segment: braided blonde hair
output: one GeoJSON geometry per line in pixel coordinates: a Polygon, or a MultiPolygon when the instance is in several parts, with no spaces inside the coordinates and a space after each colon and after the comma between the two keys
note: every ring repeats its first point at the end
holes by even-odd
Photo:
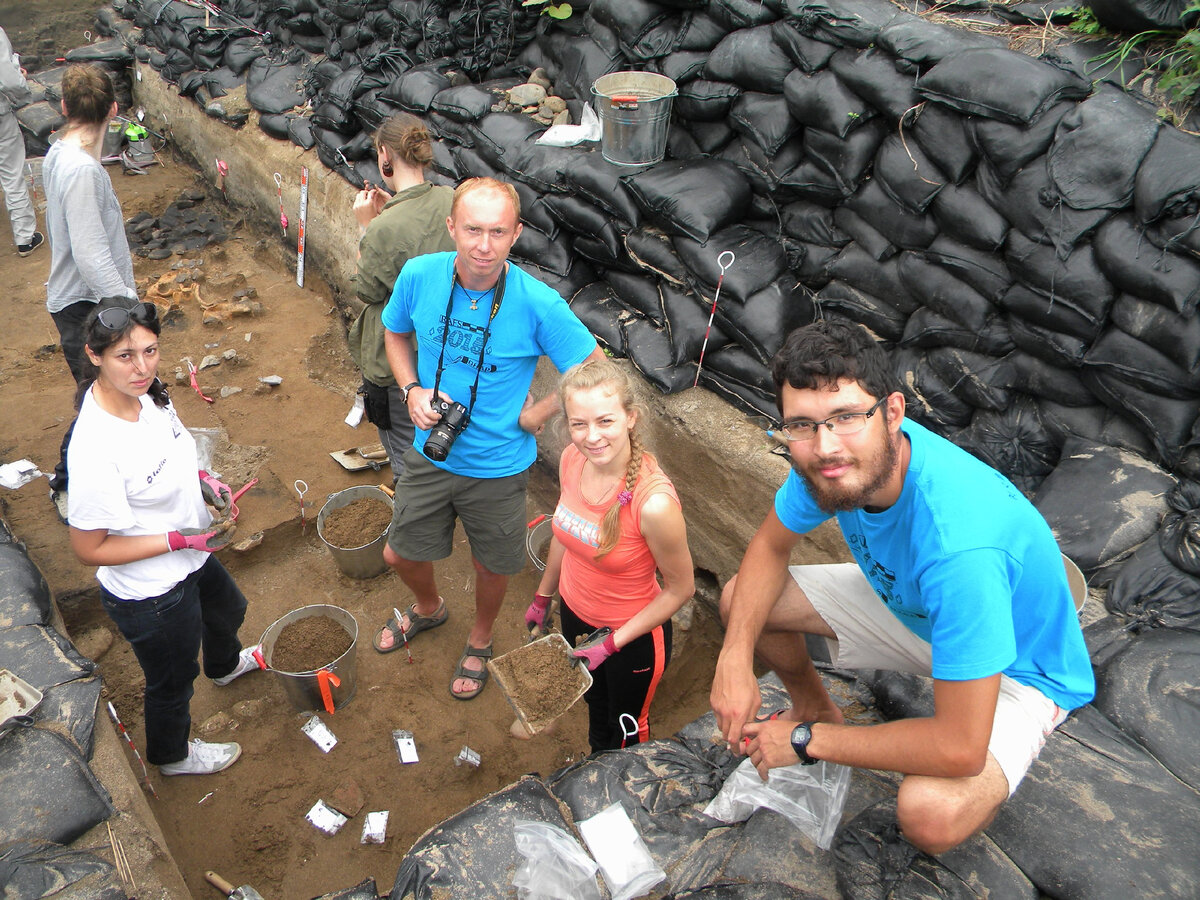
{"type": "MultiPolygon", "coordinates": [[[[586,361],[571,368],[564,375],[560,383],[559,392],[560,401],[565,409],[568,396],[579,390],[588,390],[603,386],[611,388],[627,414],[635,415],[640,423],[643,411],[636,401],[632,380],[624,369],[612,360],[606,358],[586,361]]],[[[646,450],[635,425],[629,433],[631,452],[622,489],[607,510],[601,524],[598,549],[594,558],[598,561],[614,549],[620,537],[620,508],[632,502],[633,494],[646,450]]]]}

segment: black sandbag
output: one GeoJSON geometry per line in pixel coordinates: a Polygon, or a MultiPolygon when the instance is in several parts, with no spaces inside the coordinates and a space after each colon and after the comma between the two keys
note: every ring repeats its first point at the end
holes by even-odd
{"type": "Polygon", "coordinates": [[[936,23],[915,15],[907,16],[898,16],[881,29],[878,42],[880,46],[895,56],[927,68],[943,59],[968,49],[999,46],[998,40],[988,35],[965,28],[936,23]]]}
{"type": "Polygon", "coordinates": [[[944,434],[969,424],[973,412],[972,408],[957,397],[949,387],[933,370],[923,351],[906,347],[893,350],[890,355],[893,370],[905,384],[909,402],[906,413],[914,419],[939,433],[944,434]]]}
{"type": "Polygon", "coordinates": [[[913,214],[889,197],[877,179],[866,181],[864,186],[846,201],[846,208],[858,214],[898,248],[909,250],[922,250],[929,246],[938,235],[938,226],[929,214],[913,214]]]}
{"type": "Polygon", "coordinates": [[[456,145],[452,147],[452,152],[457,163],[460,171],[466,177],[504,177],[500,169],[471,144],[470,146],[456,145]]]}
{"type": "Polygon", "coordinates": [[[755,0],[710,0],[706,3],[700,0],[695,5],[707,9],[708,13],[729,30],[751,27],[771,22],[778,17],[778,4],[774,2],[766,3],[755,0]]]}
{"type": "Polygon", "coordinates": [[[67,639],[51,626],[31,625],[20,625],[0,630],[0,658],[3,662],[3,667],[19,673],[24,680],[39,690],[91,675],[96,669],[96,664],[80,655],[67,639]]]}
{"type": "Polygon", "coordinates": [[[1105,606],[1108,611],[1122,618],[1133,631],[1148,628],[1176,628],[1200,626],[1200,577],[1177,567],[1165,554],[1160,541],[1147,539],[1121,567],[1105,595],[1105,606]]]}
{"type": "Polygon", "coordinates": [[[910,294],[922,304],[972,329],[981,330],[985,328],[990,317],[995,314],[996,309],[986,298],[941,266],[927,261],[917,254],[902,254],[899,260],[898,269],[902,281],[910,294]]]}
{"type": "Polygon", "coordinates": [[[1200,483],[1184,479],[1168,495],[1169,512],[1165,516],[1158,535],[1160,545],[1167,557],[1174,565],[1193,575],[1200,575],[1200,483]]]}
{"type": "Polygon", "coordinates": [[[1065,444],[1058,464],[1045,480],[1033,501],[1052,528],[1062,551],[1077,564],[1089,579],[1100,577],[1102,583],[1111,579],[1113,569],[1157,530],[1160,518],[1167,508],[1165,496],[1176,480],[1166,471],[1146,459],[1124,450],[1072,440],[1065,444]]]}
{"type": "Polygon", "coordinates": [[[623,337],[620,327],[620,319],[631,315],[616,297],[615,293],[606,282],[596,281],[580,289],[569,300],[570,308],[601,344],[619,356],[625,356],[623,337]]]}
{"type": "Polygon", "coordinates": [[[798,244],[798,249],[802,250],[803,259],[796,263],[789,257],[789,269],[801,282],[811,289],[819,289],[830,280],[829,266],[835,261],[839,253],[838,248],[804,242],[798,242],[785,235],[784,240],[798,244]]]}
{"type": "Polygon", "coordinates": [[[668,328],[641,317],[629,317],[622,321],[621,328],[627,355],[641,375],[661,393],[671,394],[693,386],[695,378],[695,366],[687,363],[681,365],[677,363],[668,328]]]}
{"type": "Polygon", "coordinates": [[[935,706],[932,681],[929,677],[887,670],[861,670],[856,673],[856,682],[868,690],[874,702],[874,706],[885,720],[932,717],[935,713],[935,706]]]}
{"type": "Polygon", "coordinates": [[[619,241],[615,252],[611,241],[591,236],[576,235],[570,238],[570,244],[576,256],[583,258],[601,271],[615,270],[637,276],[644,275],[639,264],[630,258],[622,245],[619,241]]]}
{"type": "Polygon", "coordinates": [[[680,258],[711,297],[716,285],[721,281],[721,300],[742,303],[782,274],[787,266],[784,253],[778,242],[745,224],[731,226],[713,234],[707,242],[699,242],[686,237],[675,237],[674,244],[680,258]],[[722,275],[720,257],[726,251],[732,252],[735,258],[722,275]]]}
{"type": "Polygon", "coordinates": [[[544,128],[528,116],[514,112],[497,112],[489,114],[467,129],[474,135],[476,149],[494,166],[511,174],[515,171],[516,159],[530,141],[534,141],[544,128]]]}
{"type": "Polygon", "coordinates": [[[564,817],[554,796],[539,777],[525,776],[516,782],[480,800],[425,832],[413,845],[401,862],[389,898],[399,900],[407,896],[425,897],[442,892],[447,896],[476,898],[480,899],[510,897],[512,878],[523,858],[516,848],[513,830],[516,819],[547,823],[572,834],[572,826],[564,817]]]}
{"type": "Polygon", "coordinates": [[[750,187],[745,178],[734,165],[725,160],[666,161],[643,172],[623,177],[622,181],[646,216],[672,234],[680,234],[705,243],[714,232],[741,219],[750,201],[750,187]]]}
{"type": "Polygon", "coordinates": [[[566,194],[543,194],[534,205],[543,208],[556,224],[575,234],[596,236],[607,243],[614,242],[613,253],[621,242],[620,236],[616,231],[610,219],[598,208],[585,200],[566,194]]]}
{"type": "Polygon", "coordinates": [[[1159,128],[1151,151],[1145,157],[1136,177],[1133,200],[1134,210],[1138,223],[1149,224],[1166,216],[1195,211],[1195,201],[1200,199],[1200,141],[1193,135],[1184,133],[1174,128],[1159,128]]]}
{"type": "Polygon", "coordinates": [[[844,247],[851,239],[834,224],[832,214],[829,209],[808,201],[797,201],[787,205],[780,211],[782,216],[782,226],[786,233],[804,242],[819,244],[831,247],[844,247]]]}
{"type": "Polygon", "coordinates": [[[899,271],[899,259],[895,258],[881,262],[874,259],[860,247],[851,244],[843,248],[828,267],[830,277],[839,279],[868,294],[886,299],[893,306],[908,313],[915,312],[921,305],[921,301],[909,291],[899,271]]]}
{"type": "Polygon", "coordinates": [[[954,443],[1005,475],[1023,493],[1030,497],[1054,468],[1059,456],[1059,445],[1048,433],[1040,419],[1036,402],[1032,398],[1018,396],[1010,407],[1000,410],[979,409],[973,416],[971,423],[952,437],[954,443]]]}
{"type": "Polygon", "coordinates": [[[740,827],[714,829],[671,869],[670,878],[673,891],[662,900],[819,900],[831,894],[804,889],[819,887],[818,869],[823,876],[828,865],[807,839],[779,813],[760,807],[740,827]]]}
{"type": "Polygon", "coordinates": [[[104,67],[114,70],[119,70],[132,62],[132,56],[123,39],[115,36],[106,40],[96,42],[77,47],[67,51],[64,58],[69,63],[85,63],[108,64],[104,67]]]}
{"type": "Polygon", "coordinates": [[[0,740],[0,845],[14,840],[44,840],[66,845],[114,813],[108,793],[99,783],[78,751],[66,737],[37,726],[16,729],[0,740]]]}
{"type": "Polygon", "coordinates": [[[906,346],[929,348],[945,346],[975,351],[995,356],[1010,352],[1014,347],[1005,320],[1000,316],[994,316],[989,319],[985,328],[981,330],[967,328],[960,323],[927,307],[920,307],[908,317],[899,344],[906,346]]]}
{"type": "Polygon", "coordinates": [[[128,896],[116,868],[87,850],[67,848],[49,841],[19,840],[0,848],[0,885],[7,900],[36,900],[51,897],[67,900],[127,900],[128,896]]]}
{"type": "Polygon", "coordinates": [[[512,248],[512,253],[515,258],[532,262],[559,275],[564,275],[569,272],[572,262],[571,247],[565,239],[553,239],[528,223],[522,230],[512,248]]]}
{"type": "Polygon", "coordinates": [[[825,317],[829,312],[866,326],[873,334],[884,340],[895,342],[901,340],[908,316],[883,300],[861,291],[844,282],[833,280],[816,292],[814,300],[818,317],[825,317]]]}
{"type": "Polygon", "coordinates": [[[881,143],[875,163],[875,175],[890,198],[913,214],[924,214],[948,180],[914,143],[907,142],[895,134],[889,136],[881,143]]]}
{"type": "Polygon", "coordinates": [[[399,75],[380,93],[380,97],[408,112],[416,114],[423,114],[429,111],[438,94],[451,86],[451,81],[447,74],[448,60],[438,59],[411,68],[399,75]]]}
{"type": "Polygon", "coordinates": [[[591,102],[591,87],[597,78],[623,68],[623,58],[619,53],[614,55],[589,38],[565,37],[558,51],[560,69],[554,83],[558,95],[566,99],[576,99],[591,102]]]}
{"type": "Polygon", "coordinates": [[[264,56],[257,58],[251,63],[246,76],[246,91],[248,104],[261,113],[286,113],[295,107],[304,105],[308,99],[303,89],[304,66],[302,60],[307,58],[304,53],[292,52],[278,60],[272,60],[264,56]]]}
{"type": "Polygon", "coordinates": [[[775,389],[766,365],[739,345],[732,344],[716,352],[705,355],[700,375],[700,383],[749,415],[761,415],[773,421],[777,419],[779,412],[776,402],[775,389]]]}
{"type": "Polygon", "coordinates": [[[1014,233],[1009,236],[1005,256],[1010,271],[1019,282],[1045,296],[1052,302],[1065,304],[1097,328],[1105,323],[1117,293],[1104,274],[1099,249],[1091,244],[1083,244],[1064,257],[1048,246],[1014,233]]]}
{"type": "Polygon", "coordinates": [[[1024,350],[1017,349],[1010,354],[1009,359],[1016,371],[1022,390],[1046,401],[1072,407],[1083,407],[1096,405],[1097,400],[1082,382],[1078,370],[1055,365],[1024,350]]]}
{"type": "Polygon", "coordinates": [[[1200,219],[1195,212],[1186,212],[1181,215],[1164,217],[1146,228],[1146,236],[1155,246],[1165,249],[1187,254],[1194,258],[1200,257],[1200,219]]]}
{"type": "Polygon", "coordinates": [[[1121,215],[1113,218],[1098,231],[1095,238],[1096,258],[1099,268],[1117,288],[1142,299],[1160,304],[1184,316],[1192,316],[1200,299],[1200,261],[1154,247],[1129,216],[1121,215]]]}
{"type": "Polygon", "coordinates": [[[95,718],[102,686],[101,678],[97,675],[49,687],[43,691],[43,700],[35,713],[35,723],[45,727],[50,727],[72,740],[84,759],[91,761],[94,747],[95,718]]]}
{"type": "Polygon", "coordinates": [[[944,234],[949,233],[962,242],[986,251],[999,250],[1009,231],[1008,221],[988,203],[972,187],[946,184],[934,199],[930,211],[935,221],[944,234]]]}
{"type": "Polygon", "coordinates": [[[703,158],[709,155],[702,150],[690,131],[678,122],[674,122],[669,127],[666,143],[665,154],[669,158],[682,161],[703,158]]]}
{"type": "Polygon", "coordinates": [[[292,142],[303,149],[312,149],[316,144],[316,138],[312,127],[311,118],[306,116],[292,115],[287,117],[287,126],[288,136],[292,142]]]}
{"type": "Polygon", "coordinates": [[[28,556],[25,546],[21,543],[0,541],[0,629],[29,625],[43,626],[50,624],[52,613],[51,599],[48,586],[40,571],[28,556]]]}
{"type": "Polygon", "coordinates": [[[1050,148],[1062,119],[1079,104],[1071,101],[1064,101],[1053,106],[1029,124],[982,118],[965,119],[967,132],[976,146],[988,161],[1001,186],[1006,186],[1017,172],[1044,154],[1050,148]]]}
{"type": "Polygon", "coordinates": [[[813,161],[805,161],[790,171],[779,182],[779,197],[785,201],[805,199],[830,207],[834,207],[845,200],[849,193],[843,185],[821,165],[813,161]]]}
{"type": "Polygon", "coordinates": [[[882,29],[899,15],[893,4],[876,0],[784,0],[784,11],[787,16],[799,20],[816,37],[841,47],[867,48],[876,42],[882,29]]]}
{"type": "MultiPolygon", "coordinates": [[[[710,3],[707,7],[695,10],[690,17],[685,28],[681,29],[679,49],[690,51],[708,51],[715,47],[724,36],[741,25],[731,25],[713,14],[728,9],[727,3],[710,3]]],[[[773,17],[774,13],[763,4],[751,2],[750,6],[759,12],[773,17]]],[[[745,24],[762,24],[752,16],[745,24]]],[[[733,0],[736,4],[740,0],[733,0]]]]}
{"type": "Polygon", "coordinates": [[[767,154],[755,140],[747,138],[735,138],[717,155],[734,163],[747,178],[753,190],[751,216],[776,221],[778,217],[775,195],[784,179],[804,158],[806,142],[797,135],[790,139],[774,154],[767,154]]]}
{"type": "Polygon", "coordinates": [[[952,183],[961,184],[973,171],[978,156],[978,152],[968,128],[968,119],[957,112],[935,103],[924,103],[918,110],[910,129],[916,142],[929,158],[933,160],[952,183]]]}
{"type": "Polygon", "coordinates": [[[376,881],[373,877],[369,877],[352,887],[323,894],[313,900],[378,900],[378,890],[376,881]]]}
{"type": "Polygon", "coordinates": [[[702,76],[709,55],[704,51],[688,51],[676,50],[666,56],[648,63],[647,70],[652,71],[670,78],[678,85],[702,76]]]}
{"type": "Polygon", "coordinates": [[[881,119],[873,118],[843,136],[813,128],[805,129],[803,146],[805,154],[833,177],[844,195],[848,196],[857,190],[872,166],[876,155],[887,134],[887,126],[881,119]]]}
{"type": "Polygon", "coordinates": [[[1106,208],[1123,209],[1131,204],[1138,170],[1154,142],[1161,123],[1154,115],[1126,92],[1110,85],[1101,85],[1094,95],[1076,106],[1060,122],[1053,145],[1047,153],[1047,169],[1056,186],[1068,205],[1078,209],[1106,208]]]}
{"type": "Polygon", "coordinates": [[[720,121],[727,115],[734,101],[741,94],[741,88],[734,84],[700,78],[688,82],[678,87],[678,94],[673,103],[673,110],[679,119],[685,121],[720,121]]]}
{"type": "Polygon", "coordinates": [[[1082,99],[1091,92],[1091,83],[1047,60],[1037,60],[1023,54],[1003,48],[965,50],[940,62],[918,79],[916,89],[919,94],[965,113],[1021,124],[1032,122],[1053,104],[1066,99],[1082,99]],[[980,72],[987,72],[989,77],[981,78],[980,72]]]}
{"type": "Polygon", "coordinates": [[[785,78],[794,68],[793,62],[773,38],[772,25],[760,25],[731,32],[714,48],[705,67],[704,77],[714,81],[732,82],[747,90],[774,93],[782,93],[785,78]]]}
{"type": "Polygon", "coordinates": [[[844,137],[854,128],[876,114],[870,106],[842,82],[833,72],[826,70],[808,74],[796,68],[784,78],[783,92],[793,118],[805,126],[822,130],[844,137]]]}
{"type": "Polygon", "coordinates": [[[262,39],[256,36],[242,36],[232,38],[226,43],[223,58],[224,65],[237,74],[244,74],[251,64],[264,53],[264,47],[262,39]]]}
{"type": "Polygon", "coordinates": [[[882,234],[862,216],[846,206],[839,206],[832,214],[836,226],[850,236],[854,244],[873,259],[881,262],[894,259],[899,251],[898,247],[882,234]]]}
{"type": "Polygon", "coordinates": [[[736,134],[727,121],[694,121],[688,121],[687,129],[692,136],[698,148],[706,155],[716,155],[735,138],[736,134]]]}
{"type": "MultiPolygon", "coordinates": [[[[1048,432],[1060,445],[1064,445],[1072,438],[1078,438],[1088,443],[1100,444],[1127,450],[1144,458],[1149,458],[1155,453],[1152,443],[1131,421],[1102,405],[1067,405],[1042,397],[1038,400],[1042,420],[1048,432]]],[[[1096,401],[1088,392],[1092,402],[1096,401]]]]}
{"type": "Polygon", "coordinates": [[[1099,369],[1084,369],[1082,375],[1085,385],[1103,402],[1111,408],[1138,423],[1153,442],[1156,451],[1168,467],[1176,466],[1196,440],[1191,431],[1200,407],[1195,400],[1169,398],[1142,389],[1099,369]]]}
{"type": "Polygon", "coordinates": [[[685,263],[679,258],[671,238],[659,229],[647,226],[629,232],[624,237],[626,250],[633,261],[642,268],[674,284],[682,285],[691,280],[691,274],[685,263]]]}
{"type": "Polygon", "coordinates": [[[444,88],[434,95],[430,103],[430,109],[457,121],[468,122],[476,121],[490,112],[492,107],[498,101],[494,92],[475,83],[444,88]]]}
{"type": "MultiPolygon", "coordinates": [[[[1015,371],[1006,357],[993,357],[979,352],[948,347],[927,350],[926,357],[931,367],[956,395],[968,404],[981,410],[1000,411],[1020,406],[1019,401],[1012,397],[1011,390],[1019,387],[1015,371]]],[[[1026,416],[1033,415],[1028,409],[1021,413],[1026,416]]]]}
{"type": "Polygon", "coordinates": [[[557,292],[564,300],[568,300],[584,287],[594,282],[597,277],[595,270],[582,257],[574,260],[569,272],[565,275],[558,275],[531,263],[526,263],[521,266],[531,275],[544,284],[557,292]]]}
{"type": "Polygon", "coordinates": [[[875,109],[883,112],[894,124],[922,101],[915,91],[913,75],[898,71],[894,58],[885,52],[873,48],[864,51],[840,49],[829,60],[829,69],[837,75],[841,82],[875,109]]]}
{"type": "Polygon", "coordinates": [[[592,0],[588,7],[589,14],[598,22],[612,29],[617,33],[620,48],[629,59],[644,60],[665,55],[677,49],[681,22],[686,16],[666,5],[645,0],[592,0]]]}
{"type": "Polygon", "coordinates": [[[43,101],[26,105],[15,111],[16,118],[23,131],[35,140],[38,146],[48,147],[50,135],[61,128],[66,122],[57,101],[52,104],[47,101],[43,101]]]}
{"type": "MultiPolygon", "coordinates": [[[[785,275],[752,295],[741,306],[718,303],[715,312],[716,321],[721,323],[722,330],[765,364],[777,353],[789,333],[796,328],[811,323],[814,318],[814,306],[810,292],[803,285],[797,284],[794,276],[785,275]]],[[[700,295],[701,309],[712,311],[711,298],[700,295]]]]}
{"type": "Polygon", "coordinates": [[[802,126],[789,115],[787,102],[781,94],[772,94],[746,90],[734,103],[729,113],[729,122],[737,131],[751,138],[768,155],[776,154],[779,150],[802,126]]]}
{"type": "Polygon", "coordinates": [[[818,40],[804,33],[802,23],[795,19],[785,19],[772,23],[772,37],[798,68],[807,73],[812,73],[824,68],[837,48],[826,42],[818,40]]]}
{"type": "Polygon", "coordinates": [[[1009,223],[1028,239],[1053,246],[1061,258],[1065,258],[1113,213],[1108,210],[1076,210],[1067,206],[1050,179],[1042,157],[1017,172],[1007,185],[1003,184],[988,161],[982,159],[976,169],[975,182],[981,196],[1007,219],[1009,223]]]}
{"type": "Polygon", "coordinates": [[[1067,335],[1073,336],[1090,345],[1099,335],[1102,324],[1089,320],[1060,297],[1051,297],[1018,283],[1012,285],[997,301],[998,305],[1011,315],[1067,335]]]}
{"type": "Polygon", "coordinates": [[[1195,736],[1200,728],[1200,711],[1191,698],[1200,676],[1200,631],[1185,627],[1142,631],[1098,675],[1094,706],[1125,732],[1131,735],[1171,772],[1194,790],[1200,791],[1200,766],[1195,750],[1195,736]]]}
{"type": "Polygon", "coordinates": [[[225,96],[245,83],[244,75],[238,74],[227,68],[222,66],[205,73],[201,77],[205,87],[212,98],[219,98],[225,96]]]}
{"type": "Polygon", "coordinates": [[[710,328],[708,321],[708,312],[702,309],[690,294],[668,283],[660,282],[659,290],[667,328],[670,334],[673,364],[680,365],[697,360],[702,349],[705,353],[714,352],[729,344],[729,339],[714,320],[710,328]]]}
{"type": "Polygon", "coordinates": [[[1133,886],[1142,896],[1185,897],[1192,894],[1200,835],[1192,826],[1200,812],[1200,803],[1195,792],[1180,782],[1131,738],[1090,705],[1078,710],[1051,735],[1014,796],[1004,803],[986,833],[1041,889],[1063,900],[1126,900],[1133,886]]]}
{"type": "Polygon", "coordinates": [[[976,900],[984,890],[987,895],[1015,900],[1037,900],[1039,892],[1014,863],[987,837],[975,838],[935,858],[918,850],[900,835],[894,800],[888,799],[864,810],[843,826],[836,835],[833,850],[836,859],[838,889],[845,900],[885,900],[902,897],[906,900],[976,900]]]}
{"type": "Polygon", "coordinates": [[[544,201],[545,195],[524,182],[514,179],[511,183],[518,196],[522,221],[530,224],[552,239],[559,238],[559,222],[550,213],[544,201]]]}
{"type": "Polygon", "coordinates": [[[1181,0],[1097,0],[1093,7],[1093,12],[1100,24],[1110,31],[1132,34],[1152,30],[1177,31],[1195,26],[1195,13],[1190,4],[1181,0]]]}
{"type": "Polygon", "coordinates": [[[656,326],[661,327],[664,323],[665,315],[656,280],[640,275],[611,271],[604,274],[604,281],[610,285],[617,300],[631,310],[648,319],[656,326]]]}
{"type": "Polygon", "coordinates": [[[1092,345],[1084,359],[1084,365],[1106,371],[1118,378],[1147,391],[1176,399],[1200,397],[1200,373],[1190,373],[1174,363],[1154,348],[1117,328],[1110,328],[1092,345]]]}
{"type": "Polygon", "coordinates": [[[962,244],[943,233],[924,252],[924,258],[944,267],[994,303],[1012,284],[1012,275],[1002,257],[996,254],[962,244]]]}

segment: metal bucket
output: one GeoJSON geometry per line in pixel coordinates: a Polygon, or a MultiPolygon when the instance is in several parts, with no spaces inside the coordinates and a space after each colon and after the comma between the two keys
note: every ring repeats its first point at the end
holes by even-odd
{"type": "Polygon", "coordinates": [[[1088,585],[1085,577],[1076,563],[1063,553],[1062,558],[1067,577],[1069,587],[1077,614],[1081,616],[1088,597],[1088,585]]]}
{"type": "Polygon", "coordinates": [[[348,611],[332,605],[311,605],[292,611],[277,620],[265,630],[261,639],[263,661],[282,683],[290,701],[297,710],[323,710],[330,713],[345,706],[353,699],[356,686],[356,651],[358,632],[357,622],[348,611]],[[280,670],[273,665],[273,655],[276,641],[286,627],[302,619],[320,616],[330,618],[345,628],[351,638],[351,645],[341,656],[318,669],[305,672],[291,672],[280,670]]]}
{"type": "Polygon", "coordinates": [[[670,77],[648,72],[624,71],[604,75],[594,81],[592,88],[596,110],[601,123],[601,149],[604,160],[621,165],[646,165],[661,162],[665,153],[671,109],[677,91],[675,82],[670,77]]]}
{"type": "Polygon", "coordinates": [[[385,502],[391,510],[394,501],[385,491],[375,486],[359,486],[340,491],[331,495],[317,515],[317,532],[330,551],[338,566],[346,576],[358,579],[369,579],[377,576],[389,569],[383,558],[383,548],[387,538],[388,528],[367,544],[354,548],[338,547],[324,537],[324,524],[326,515],[359,499],[369,498],[385,502]]]}

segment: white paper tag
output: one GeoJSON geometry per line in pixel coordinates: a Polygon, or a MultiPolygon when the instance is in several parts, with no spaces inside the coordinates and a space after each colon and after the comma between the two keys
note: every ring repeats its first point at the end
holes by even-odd
{"type": "Polygon", "coordinates": [[[400,762],[405,764],[419,762],[413,732],[406,730],[394,730],[392,733],[393,739],[400,762]]]}
{"type": "Polygon", "coordinates": [[[27,459],[23,459],[8,464],[0,465],[0,485],[10,489],[16,489],[30,482],[43,475],[34,463],[27,459]]]}
{"type": "Polygon", "coordinates": [[[389,811],[372,811],[365,816],[360,843],[365,844],[371,843],[378,844],[384,843],[388,821],[389,811]]]}
{"type": "Polygon", "coordinates": [[[357,427],[361,422],[365,412],[364,398],[360,395],[356,395],[353,405],[344,420],[345,424],[353,428],[357,427]]]}
{"type": "Polygon", "coordinates": [[[324,723],[316,715],[312,715],[302,727],[302,731],[320,748],[323,753],[328,753],[337,743],[337,739],[324,723]]]}
{"type": "Polygon", "coordinates": [[[328,835],[335,835],[347,823],[347,817],[327,806],[323,800],[318,800],[306,815],[306,819],[319,830],[328,835]]]}

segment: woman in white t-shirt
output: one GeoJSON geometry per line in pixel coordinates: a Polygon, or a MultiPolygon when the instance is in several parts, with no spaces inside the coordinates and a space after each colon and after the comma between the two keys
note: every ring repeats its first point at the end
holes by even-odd
{"type": "Polygon", "coordinates": [[[231,765],[242,752],[238,743],[189,742],[191,685],[201,670],[196,659],[203,648],[205,674],[220,686],[256,667],[252,647],[243,649],[237,636],[246,608],[246,599],[212,552],[225,546],[233,536],[230,488],[198,467],[195,440],[181,424],[158,377],[160,326],[155,305],[121,297],[101,299],[84,324],[87,375],[78,388],[79,413],[67,453],[71,477],[69,515],[71,548],[83,564],[96,565],[103,607],[132,647],[146,678],[144,705],[147,757],[165,775],[214,773],[231,765]],[[215,521],[207,505],[221,513],[215,521]]]}

